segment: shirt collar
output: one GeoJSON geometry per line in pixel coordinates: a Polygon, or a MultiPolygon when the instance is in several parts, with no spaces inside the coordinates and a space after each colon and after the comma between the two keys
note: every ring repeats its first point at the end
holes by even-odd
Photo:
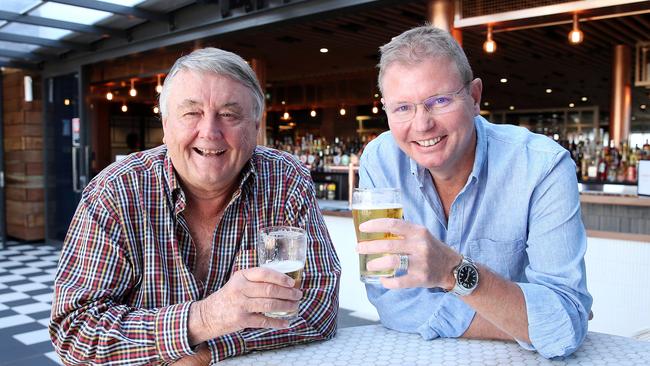
{"type": "MultiPolygon", "coordinates": [[[[164,174],[168,189],[169,194],[168,198],[175,209],[175,213],[179,213],[180,211],[184,210],[186,202],[185,195],[179,180],[176,174],[171,158],[166,150],[164,162],[164,174]]],[[[250,186],[257,178],[256,162],[258,159],[258,149],[257,146],[251,158],[245,164],[239,176],[239,180],[237,193],[245,191],[246,187],[250,186]]]]}
{"type": "MultiPolygon", "coordinates": [[[[470,179],[479,180],[480,175],[485,164],[487,153],[487,141],[484,122],[488,122],[481,116],[475,116],[474,121],[476,136],[476,147],[473,167],[470,175],[470,179]]],[[[410,164],[410,171],[413,176],[417,178],[418,183],[420,187],[423,187],[424,183],[429,177],[428,171],[411,158],[409,158],[410,164]]]]}

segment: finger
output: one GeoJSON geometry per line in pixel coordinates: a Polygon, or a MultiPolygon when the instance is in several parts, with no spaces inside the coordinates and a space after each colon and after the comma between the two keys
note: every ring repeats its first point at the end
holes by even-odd
{"type": "Polygon", "coordinates": [[[289,300],[296,301],[302,299],[302,291],[294,288],[290,288],[270,283],[260,282],[251,282],[250,284],[242,289],[242,293],[249,298],[265,298],[289,300]]]}
{"type": "Polygon", "coordinates": [[[405,236],[409,231],[409,227],[415,225],[408,223],[402,219],[382,218],[377,219],[369,220],[359,225],[359,230],[363,232],[389,232],[393,234],[401,236],[405,236]]]}
{"type": "Polygon", "coordinates": [[[385,270],[394,269],[399,266],[399,257],[395,255],[386,255],[379,258],[371,260],[367,263],[366,267],[368,271],[381,271],[385,270]]]}
{"type": "Polygon", "coordinates": [[[410,249],[412,249],[412,246],[409,246],[405,240],[397,239],[393,240],[376,240],[363,242],[359,242],[356,247],[356,251],[360,254],[378,254],[383,253],[406,254],[413,254],[410,249]]]}
{"type": "Polygon", "coordinates": [[[380,279],[383,287],[389,289],[397,289],[410,288],[419,287],[419,285],[414,281],[412,276],[406,275],[397,277],[385,278],[380,279]]]}
{"type": "Polygon", "coordinates": [[[250,268],[240,271],[245,278],[249,281],[254,282],[263,282],[272,283],[281,286],[288,287],[292,287],[295,285],[295,281],[290,277],[283,273],[273,270],[269,268],[261,267],[253,267],[255,268],[250,268]]]}
{"type": "Polygon", "coordinates": [[[245,306],[245,310],[250,313],[257,313],[280,312],[292,312],[298,310],[299,302],[297,301],[282,300],[276,299],[252,298],[247,300],[245,306]]]}
{"type": "Polygon", "coordinates": [[[254,313],[249,316],[245,323],[245,328],[261,328],[284,329],[289,328],[290,320],[272,318],[258,313],[254,313]]]}

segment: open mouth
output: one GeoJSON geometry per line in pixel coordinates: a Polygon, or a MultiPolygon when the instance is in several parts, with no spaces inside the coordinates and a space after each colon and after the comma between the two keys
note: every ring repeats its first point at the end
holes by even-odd
{"type": "Polygon", "coordinates": [[[226,149],[220,150],[203,149],[195,147],[194,146],[193,150],[200,155],[203,156],[209,157],[210,156],[219,156],[226,152],[226,149]]]}
{"type": "Polygon", "coordinates": [[[437,144],[447,136],[441,136],[432,139],[415,141],[418,145],[425,147],[435,146],[437,144]]]}

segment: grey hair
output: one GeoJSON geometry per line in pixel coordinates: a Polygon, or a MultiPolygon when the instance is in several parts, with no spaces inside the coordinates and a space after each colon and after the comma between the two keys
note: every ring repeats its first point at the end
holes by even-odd
{"type": "Polygon", "coordinates": [[[219,49],[210,47],[196,50],[189,54],[181,57],[176,61],[170,70],[164,81],[163,87],[159,97],[159,106],[163,119],[167,117],[168,113],[167,99],[171,89],[173,80],[180,71],[184,70],[207,73],[213,73],[228,77],[242,84],[249,89],[253,93],[254,107],[253,114],[256,121],[260,121],[264,107],[264,95],[257,78],[254,72],[244,59],[234,53],[219,49]]]}
{"type": "Polygon", "coordinates": [[[378,87],[383,94],[382,82],[385,71],[391,64],[396,63],[407,65],[414,65],[422,62],[428,59],[433,59],[441,57],[446,57],[455,63],[465,84],[473,81],[473,73],[465,53],[449,32],[429,25],[425,25],[408,30],[395,37],[388,43],[380,47],[380,51],[381,55],[379,64],[378,87]]]}

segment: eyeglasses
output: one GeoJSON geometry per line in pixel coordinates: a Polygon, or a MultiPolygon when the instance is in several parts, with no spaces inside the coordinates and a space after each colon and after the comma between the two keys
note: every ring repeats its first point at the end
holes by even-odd
{"type": "Polygon", "coordinates": [[[447,113],[455,110],[460,103],[457,103],[458,99],[463,99],[459,96],[469,84],[465,83],[458,91],[451,93],[438,94],[430,97],[419,103],[404,102],[396,103],[385,103],[382,107],[386,112],[389,119],[393,122],[400,123],[407,122],[413,119],[416,115],[418,105],[422,105],[427,112],[434,115],[447,113]]]}

